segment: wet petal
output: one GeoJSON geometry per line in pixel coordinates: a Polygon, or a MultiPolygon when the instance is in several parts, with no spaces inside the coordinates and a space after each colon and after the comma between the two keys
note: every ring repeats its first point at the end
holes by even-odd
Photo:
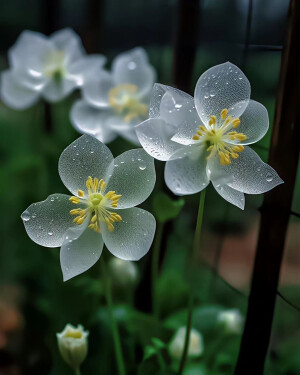
{"type": "Polygon", "coordinates": [[[63,79],[59,81],[53,79],[49,81],[49,82],[44,88],[42,94],[45,99],[51,102],[56,102],[61,100],[70,94],[77,86],[77,84],[75,80],[65,79],[63,79]]]}
{"type": "Polygon", "coordinates": [[[21,33],[16,42],[9,50],[8,53],[9,64],[14,68],[21,69],[26,71],[31,70],[37,73],[43,72],[44,66],[44,60],[47,55],[54,51],[54,46],[52,42],[43,34],[26,30],[21,33]]]}
{"type": "Polygon", "coordinates": [[[101,230],[105,244],[110,252],[115,256],[121,259],[126,260],[136,261],[143,257],[149,250],[153,241],[156,224],[154,216],[150,213],[139,208],[133,207],[119,212],[122,218],[122,221],[114,223],[114,229],[111,233],[107,228],[105,224],[102,223],[101,230]]]}
{"type": "Polygon", "coordinates": [[[27,233],[32,240],[40,245],[47,247],[58,247],[62,245],[65,233],[72,225],[74,227],[73,218],[70,214],[70,210],[74,209],[74,205],[69,200],[70,196],[62,194],[52,194],[44,201],[35,203],[29,206],[21,215],[27,233]]]}
{"type": "Polygon", "coordinates": [[[212,174],[211,179],[215,181],[214,175],[219,174],[219,183],[222,178],[230,187],[247,194],[260,194],[268,191],[272,189],[283,182],[274,169],[262,161],[260,157],[250,147],[245,146],[244,150],[240,153],[238,158],[232,160],[231,164],[224,166],[219,163],[219,159],[217,157],[209,159],[209,167],[212,174]]]}
{"type": "Polygon", "coordinates": [[[64,242],[60,251],[60,259],[64,282],[84,272],[93,266],[97,262],[101,255],[103,248],[103,240],[101,234],[87,227],[79,228],[83,225],[77,226],[79,227],[69,229],[65,234],[64,242]]]}
{"type": "Polygon", "coordinates": [[[100,70],[103,66],[106,60],[106,59],[103,55],[92,55],[84,56],[71,63],[67,70],[69,75],[75,80],[78,86],[82,86],[86,81],[93,80],[96,75],[99,74],[100,70]]]}
{"type": "Polygon", "coordinates": [[[57,49],[61,51],[65,51],[67,58],[67,62],[71,62],[77,59],[82,56],[85,52],[80,38],[71,28],[67,28],[57,31],[50,36],[50,39],[54,44],[57,49]]]}
{"type": "Polygon", "coordinates": [[[206,158],[207,154],[205,151],[204,147],[194,146],[192,147],[186,146],[173,155],[174,160],[167,161],[165,168],[165,181],[169,189],[176,195],[182,195],[193,194],[201,191],[208,185],[209,181],[206,171],[206,158]],[[179,159],[175,159],[176,155],[179,159]]]}
{"type": "Polygon", "coordinates": [[[221,184],[215,183],[212,181],[214,187],[221,197],[222,197],[227,201],[243,210],[244,209],[245,201],[244,193],[243,193],[232,188],[225,184],[221,184]]]}
{"type": "Polygon", "coordinates": [[[135,127],[137,136],[141,144],[147,153],[153,157],[159,160],[165,161],[170,159],[170,158],[181,146],[174,142],[170,140],[177,131],[176,127],[166,122],[162,119],[156,118],[150,118],[135,127]]]}
{"type": "Polygon", "coordinates": [[[116,85],[111,74],[103,70],[97,74],[93,79],[87,81],[84,85],[82,91],[84,97],[87,102],[92,105],[96,107],[109,107],[109,91],[116,85]]]}
{"type": "Polygon", "coordinates": [[[21,110],[29,107],[33,105],[39,98],[39,92],[33,90],[20,85],[18,77],[13,74],[12,71],[6,70],[8,71],[3,72],[1,76],[1,98],[6,105],[14,109],[21,110]]]}
{"type": "Polygon", "coordinates": [[[244,141],[238,141],[230,140],[227,142],[235,144],[241,144],[245,145],[254,143],[260,140],[266,133],[269,127],[269,118],[267,110],[263,105],[253,100],[250,100],[248,105],[244,112],[240,118],[241,122],[237,129],[233,129],[240,133],[244,133],[248,138],[244,141]]]}
{"type": "Polygon", "coordinates": [[[240,117],[247,106],[250,96],[251,89],[249,81],[242,71],[237,66],[227,61],[226,63],[215,66],[209,69],[201,75],[196,85],[195,92],[195,104],[199,115],[202,121],[207,124],[211,115],[215,115],[218,116],[223,109],[229,109],[229,114],[235,117],[240,117]],[[240,103],[239,107],[231,108],[238,102],[240,103]]]}
{"type": "Polygon", "coordinates": [[[122,196],[119,201],[118,209],[122,209],[132,207],[138,205],[148,198],[154,188],[156,177],[154,164],[154,160],[142,149],[135,149],[124,152],[114,160],[114,170],[107,187],[106,191],[114,190],[117,195],[121,194],[122,196]]]}
{"type": "Polygon", "coordinates": [[[77,100],[73,105],[71,109],[70,116],[71,121],[73,125],[79,132],[84,133],[91,135],[95,137],[99,140],[104,143],[108,143],[115,139],[117,135],[107,124],[108,119],[112,114],[110,111],[102,110],[92,107],[83,100],[77,100]]]}
{"type": "Polygon", "coordinates": [[[90,175],[93,178],[104,179],[107,183],[110,174],[112,173],[113,163],[113,157],[107,146],[106,146],[95,138],[88,135],[83,135],[70,144],[62,153],[59,160],[58,170],[61,178],[66,187],[74,194],[76,195],[78,190],[80,189],[87,192],[86,185],[86,181],[90,175]]]}
{"type": "Polygon", "coordinates": [[[114,79],[118,85],[127,83],[135,85],[138,87],[138,96],[141,97],[145,95],[151,91],[156,75],[154,68],[149,64],[146,52],[143,48],[135,48],[135,49],[119,54],[114,60],[112,66],[112,71],[114,79]]]}

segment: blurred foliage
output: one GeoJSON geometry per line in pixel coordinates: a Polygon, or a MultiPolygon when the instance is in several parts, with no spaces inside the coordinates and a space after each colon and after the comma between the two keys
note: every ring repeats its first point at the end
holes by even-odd
{"type": "MultiPolygon", "coordinates": [[[[105,303],[99,269],[97,265],[82,275],[63,284],[59,261],[58,249],[41,248],[28,238],[19,216],[30,203],[45,199],[52,192],[67,192],[58,176],[57,165],[59,156],[63,149],[78,136],[69,121],[69,111],[72,103],[80,95],[76,92],[72,97],[52,106],[52,130],[47,132],[44,125],[44,106],[42,102],[25,111],[16,112],[0,104],[0,190],[2,203],[0,260],[1,264],[0,286],[13,285],[21,291],[22,299],[18,307],[24,319],[24,324],[4,354],[10,353],[15,363],[22,368],[22,374],[33,374],[67,375],[73,373],[60,359],[56,344],[56,333],[62,330],[66,323],[83,324],[90,332],[89,355],[82,368],[82,374],[95,374],[100,368],[102,375],[117,373],[108,312],[105,303]]],[[[188,360],[184,375],[232,375],[239,348],[241,335],[228,335],[218,324],[218,313],[229,308],[237,308],[245,315],[247,301],[246,294],[231,287],[204,263],[196,264],[186,274],[185,267],[192,240],[198,202],[198,197],[194,196],[173,200],[163,183],[163,163],[156,162],[158,179],[152,204],[150,199],[142,205],[154,213],[160,222],[167,222],[164,234],[166,238],[162,245],[162,260],[160,277],[157,286],[161,319],[158,323],[149,311],[147,302],[150,298],[149,277],[151,251],[138,264],[141,278],[137,293],[145,300],[135,301],[136,287],[132,285],[125,291],[115,290],[114,297],[115,308],[114,313],[120,328],[128,375],[174,375],[178,366],[169,356],[168,345],[175,331],[186,324],[188,295],[191,287],[197,298],[192,325],[203,334],[205,349],[202,357],[188,360]]],[[[122,12],[129,14],[128,5],[125,1],[117,19],[112,17],[115,11],[112,2],[108,2],[106,30],[110,31],[117,22],[129,24],[129,43],[123,41],[117,46],[116,30],[108,47],[109,37],[104,44],[104,51],[111,59],[121,50],[145,43],[151,61],[157,70],[157,81],[167,84],[172,84],[171,70],[173,55],[170,42],[173,26],[170,21],[162,30],[169,29],[167,34],[156,31],[154,38],[158,45],[151,40],[147,29],[137,34],[135,22],[146,27],[142,17],[137,17],[137,8],[128,19],[122,12]],[[158,43],[163,34],[164,40],[158,43]]],[[[278,301],[271,346],[265,375],[296,375],[300,373],[299,312],[282,301],[278,301]]],[[[248,196],[245,213],[231,206],[216,194],[213,189],[208,188],[205,206],[204,234],[242,236],[250,230],[256,213],[262,202],[262,196],[248,196]]],[[[259,51],[250,53],[245,71],[252,84],[252,98],[262,102],[268,108],[271,125],[274,114],[276,89],[280,63],[280,53],[259,51]]],[[[203,71],[213,65],[228,60],[239,63],[242,50],[238,47],[229,49],[227,44],[218,49],[207,41],[197,52],[192,88],[203,71]]],[[[174,1],[168,1],[160,8],[161,1],[152,7],[152,20],[158,25],[174,13],[174,1]]],[[[38,28],[30,18],[35,16],[30,12],[17,12],[13,22],[15,26],[38,28]]],[[[266,137],[253,147],[266,162],[271,132],[271,128],[266,137]]],[[[132,147],[129,143],[118,138],[109,146],[115,156],[132,147]]],[[[284,287],[284,294],[300,306],[299,286],[284,287]]],[[[299,212],[300,202],[300,173],[298,173],[293,208],[299,212]]],[[[6,4],[6,10],[0,17],[3,21],[15,8],[14,1],[6,4]]],[[[11,28],[10,35],[15,37],[15,29],[11,28]]],[[[236,38],[241,39],[238,32],[234,31],[236,38]]],[[[80,17],[75,15],[75,21],[79,23],[80,17]]],[[[147,2],[139,6],[140,12],[147,2]]],[[[222,11],[223,7],[219,4],[217,10],[222,11]]],[[[3,58],[0,66],[6,67],[3,58]]],[[[209,2],[204,2],[210,12],[209,2]]]]}

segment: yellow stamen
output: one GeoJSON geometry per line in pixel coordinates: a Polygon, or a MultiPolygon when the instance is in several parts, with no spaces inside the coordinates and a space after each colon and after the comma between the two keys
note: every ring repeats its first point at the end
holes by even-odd
{"type": "Polygon", "coordinates": [[[226,117],[228,113],[228,109],[223,109],[221,112],[221,118],[224,120],[226,117]]]}

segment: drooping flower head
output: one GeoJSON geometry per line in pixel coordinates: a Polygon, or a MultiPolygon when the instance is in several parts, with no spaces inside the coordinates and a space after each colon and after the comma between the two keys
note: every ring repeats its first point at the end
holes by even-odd
{"type": "Polygon", "coordinates": [[[39,33],[30,31],[26,31],[22,32],[15,44],[9,49],[8,56],[10,68],[2,73],[1,96],[2,100],[10,107],[17,109],[24,109],[30,107],[41,97],[48,101],[53,102],[59,101],[71,93],[74,89],[83,85],[84,81],[90,77],[95,75],[105,63],[105,58],[100,55],[94,55],[86,56],[80,38],[72,30],[67,28],[54,33],[49,37],[39,33]]]}
{"type": "Polygon", "coordinates": [[[122,53],[115,58],[112,64],[111,73],[103,70],[86,82],[82,87],[83,98],[74,103],[71,112],[71,121],[74,126],[79,132],[89,134],[94,136],[104,143],[109,143],[119,135],[136,144],[139,144],[133,126],[148,118],[148,107],[151,92],[155,78],[155,69],[149,64],[147,55],[144,49],[140,48],[135,49],[122,53]]]}
{"type": "Polygon", "coordinates": [[[155,83],[152,93],[149,114],[149,119],[136,126],[136,132],[141,144],[148,153],[157,159],[167,161],[165,168],[165,180],[167,185],[173,193],[179,195],[194,194],[204,189],[211,181],[219,194],[226,200],[242,209],[244,208],[244,193],[253,194],[263,193],[283,182],[273,168],[263,162],[260,158],[248,145],[256,142],[262,138],[268,130],[269,122],[267,110],[262,104],[250,99],[250,84],[247,78],[240,69],[228,62],[211,68],[201,75],[196,85],[194,98],[179,90],[155,83]]]}
{"type": "Polygon", "coordinates": [[[110,252],[117,257],[124,260],[138,260],[147,253],[151,245],[155,230],[155,220],[152,214],[142,209],[134,207],[144,201],[152,192],[155,182],[155,175],[154,160],[142,149],[136,149],[125,152],[114,159],[109,149],[94,137],[83,135],[66,148],[59,159],[59,173],[63,182],[73,195],[55,194],[51,195],[44,201],[32,204],[23,212],[22,217],[27,233],[31,239],[42,246],[51,247],[61,247],[60,258],[64,279],[67,280],[87,270],[101,257],[104,242],[110,252]]]}

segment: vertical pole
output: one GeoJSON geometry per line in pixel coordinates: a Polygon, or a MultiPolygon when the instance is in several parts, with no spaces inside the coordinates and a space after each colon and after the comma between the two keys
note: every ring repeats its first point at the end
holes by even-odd
{"type": "Polygon", "coordinates": [[[88,0],[87,3],[86,16],[85,31],[84,42],[86,49],[88,53],[99,53],[101,42],[103,24],[104,6],[104,0],[88,0]]]}
{"type": "Polygon", "coordinates": [[[299,106],[300,88],[300,67],[299,63],[300,55],[299,43],[300,27],[300,2],[296,0],[291,0],[288,19],[288,26],[285,46],[283,51],[274,123],[269,158],[269,162],[277,171],[285,183],[277,187],[266,195],[261,212],[261,223],[248,306],[247,316],[238,359],[234,375],[262,375],[269,344],[276,300],[276,296],[285,242],[297,171],[300,143],[300,110],[299,106]]]}
{"type": "Polygon", "coordinates": [[[197,39],[200,10],[199,0],[178,0],[178,13],[177,30],[175,40],[173,66],[173,79],[176,87],[184,91],[189,92],[190,88],[197,48],[197,39]]]}

